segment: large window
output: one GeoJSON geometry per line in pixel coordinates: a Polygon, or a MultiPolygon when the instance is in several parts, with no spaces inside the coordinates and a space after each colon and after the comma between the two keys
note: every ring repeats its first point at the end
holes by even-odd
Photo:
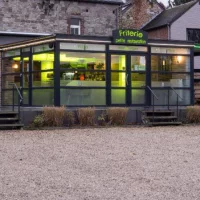
{"type": "Polygon", "coordinates": [[[105,53],[101,53],[71,52],[64,52],[64,51],[60,53],[60,81],[61,91],[61,104],[64,105],[106,105],[106,89],[105,91],[106,83],[106,70],[105,53]]]}
{"type": "Polygon", "coordinates": [[[153,47],[153,52],[157,54],[151,56],[151,85],[154,89],[154,91],[158,98],[155,102],[155,104],[160,105],[166,105],[169,101],[169,104],[176,104],[176,93],[178,93],[180,97],[179,102],[180,105],[186,105],[190,104],[190,99],[189,90],[191,86],[191,73],[190,75],[191,67],[190,62],[189,49],[179,48],[157,48],[153,47]],[[156,50],[159,49],[161,54],[156,50]],[[173,90],[173,89],[177,92],[175,93],[173,90]],[[161,53],[165,52],[165,54],[161,53]]]}

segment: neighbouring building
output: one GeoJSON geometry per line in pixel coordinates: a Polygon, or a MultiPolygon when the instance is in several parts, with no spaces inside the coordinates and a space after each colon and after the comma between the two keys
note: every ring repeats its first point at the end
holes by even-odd
{"type": "Polygon", "coordinates": [[[153,2],[150,0],[128,0],[125,4],[121,6],[121,15],[118,15],[119,28],[138,29],[140,29],[146,24],[154,18],[164,10],[165,10],[165,8],[163,4],[157,2],[153,2]]]}
{"type": "MultiPolygon", "coordinates": [[[[193,41],[196,43],[194,51],[194,69],[196,72],[200,72],[200,19],[199,21],[200,15],[200,2],[199,0],[195,0],[188,3],[182,4],[182,5],[171,8],[164,11],[155,18],[149,23],[145,26],[144,25],[143,30],[147,31],[149,36],[149,38],[153,39],[176,40],[184,40],[193,41]]],[[[196,101],[200,101],[200,73],[195,73],[195,97],[196,101]]]]}
{"type": "Polygon", "coordinates": [[[14,32],[13,36],[19,39],[19,35],[24,34],[21,38],[24,38],[37,35],[51,34],[55,33],[83,35],[89,35],[108,36],[112,34],[112,30],[117,28],[116,12],[115,11],[119,6],[123,4],[123,0],[80,0],[33,0],[0,0],[0,33],[4,34],[4,39],[1,39],[2,36],[0,34],[0,42],[5,39],[5,34],[8,33],[10,38],[10,34],[14,32]],[[17,33],[19,33],[17,37],[17,33]]]}

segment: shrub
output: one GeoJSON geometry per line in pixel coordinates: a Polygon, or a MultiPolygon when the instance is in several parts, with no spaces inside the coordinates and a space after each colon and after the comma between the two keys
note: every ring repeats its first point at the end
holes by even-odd
{"type": "Polygon", "coordinates": [[[65,114],[65,121],[67,125],[67,126],[71,126],[75,124],[75,115],[73,111],[66,111],[65,114]]]}
{"type": "Polygon", "coordinates": [[[64,122],[64,119],[66,110],[64,106],[60,107],[44,107],[43,109],[43,113],[45,124],[45,125],[50,126],[62,126],[64,122]]]}
{"type": "Polygon", "coordinates": [[[109,123],[115,125],[123,125],[125,123],[127,114],[128,112],[128,108],[114,107],[112,108],[108,108],[107,111],[107,115],[109,123]]]}
{"type": "Polygon", "coordinates": [[[186,113],[186,121],[189,123],[200,123],[200,106],[189,106],[188,108],[187,106],[186,113]]]}
{"type": "Polygon", "coordinates": [[[91,126],[95,124],[95,108],[89,107],[87,108],[79,108],[77,112],[78,118],[80,125],[91,125],[91,126]]]}
{"type": "Polygon", "coordinates": [[[32,123],[33,127],[35,127],[39,128],[44,126],[44,119],[43,115],[39,115],[35,116],[35,117],[32,123]]]}

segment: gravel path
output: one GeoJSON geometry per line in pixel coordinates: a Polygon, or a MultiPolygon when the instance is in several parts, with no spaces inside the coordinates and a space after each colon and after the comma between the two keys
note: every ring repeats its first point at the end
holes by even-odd
{"type": "Polygon", "coordinates": [[[166,127],[146,128],[142,127],[130,128],[70,129],[63,130],[37,131],[0,131],[0,200],[166,200],[200,200],[200,126],[181,126],[179,127],[166,127]]]}

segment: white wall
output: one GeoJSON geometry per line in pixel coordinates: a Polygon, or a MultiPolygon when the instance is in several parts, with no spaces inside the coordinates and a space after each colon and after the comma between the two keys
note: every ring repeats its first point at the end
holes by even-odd
{"type": "MultiPolygon", "coordinates": [[[[197,3],[184,14],[171,25],[171,39],[174,40],[187,40],[187,33],[186,29],[189,28],[193,28],[200,29],[200,7],[199,3],[197,3]]],[[[194,68],[196,69],[200,69],[200,56],[196,57],[195,56],[194,63],[194,68]]]]}

